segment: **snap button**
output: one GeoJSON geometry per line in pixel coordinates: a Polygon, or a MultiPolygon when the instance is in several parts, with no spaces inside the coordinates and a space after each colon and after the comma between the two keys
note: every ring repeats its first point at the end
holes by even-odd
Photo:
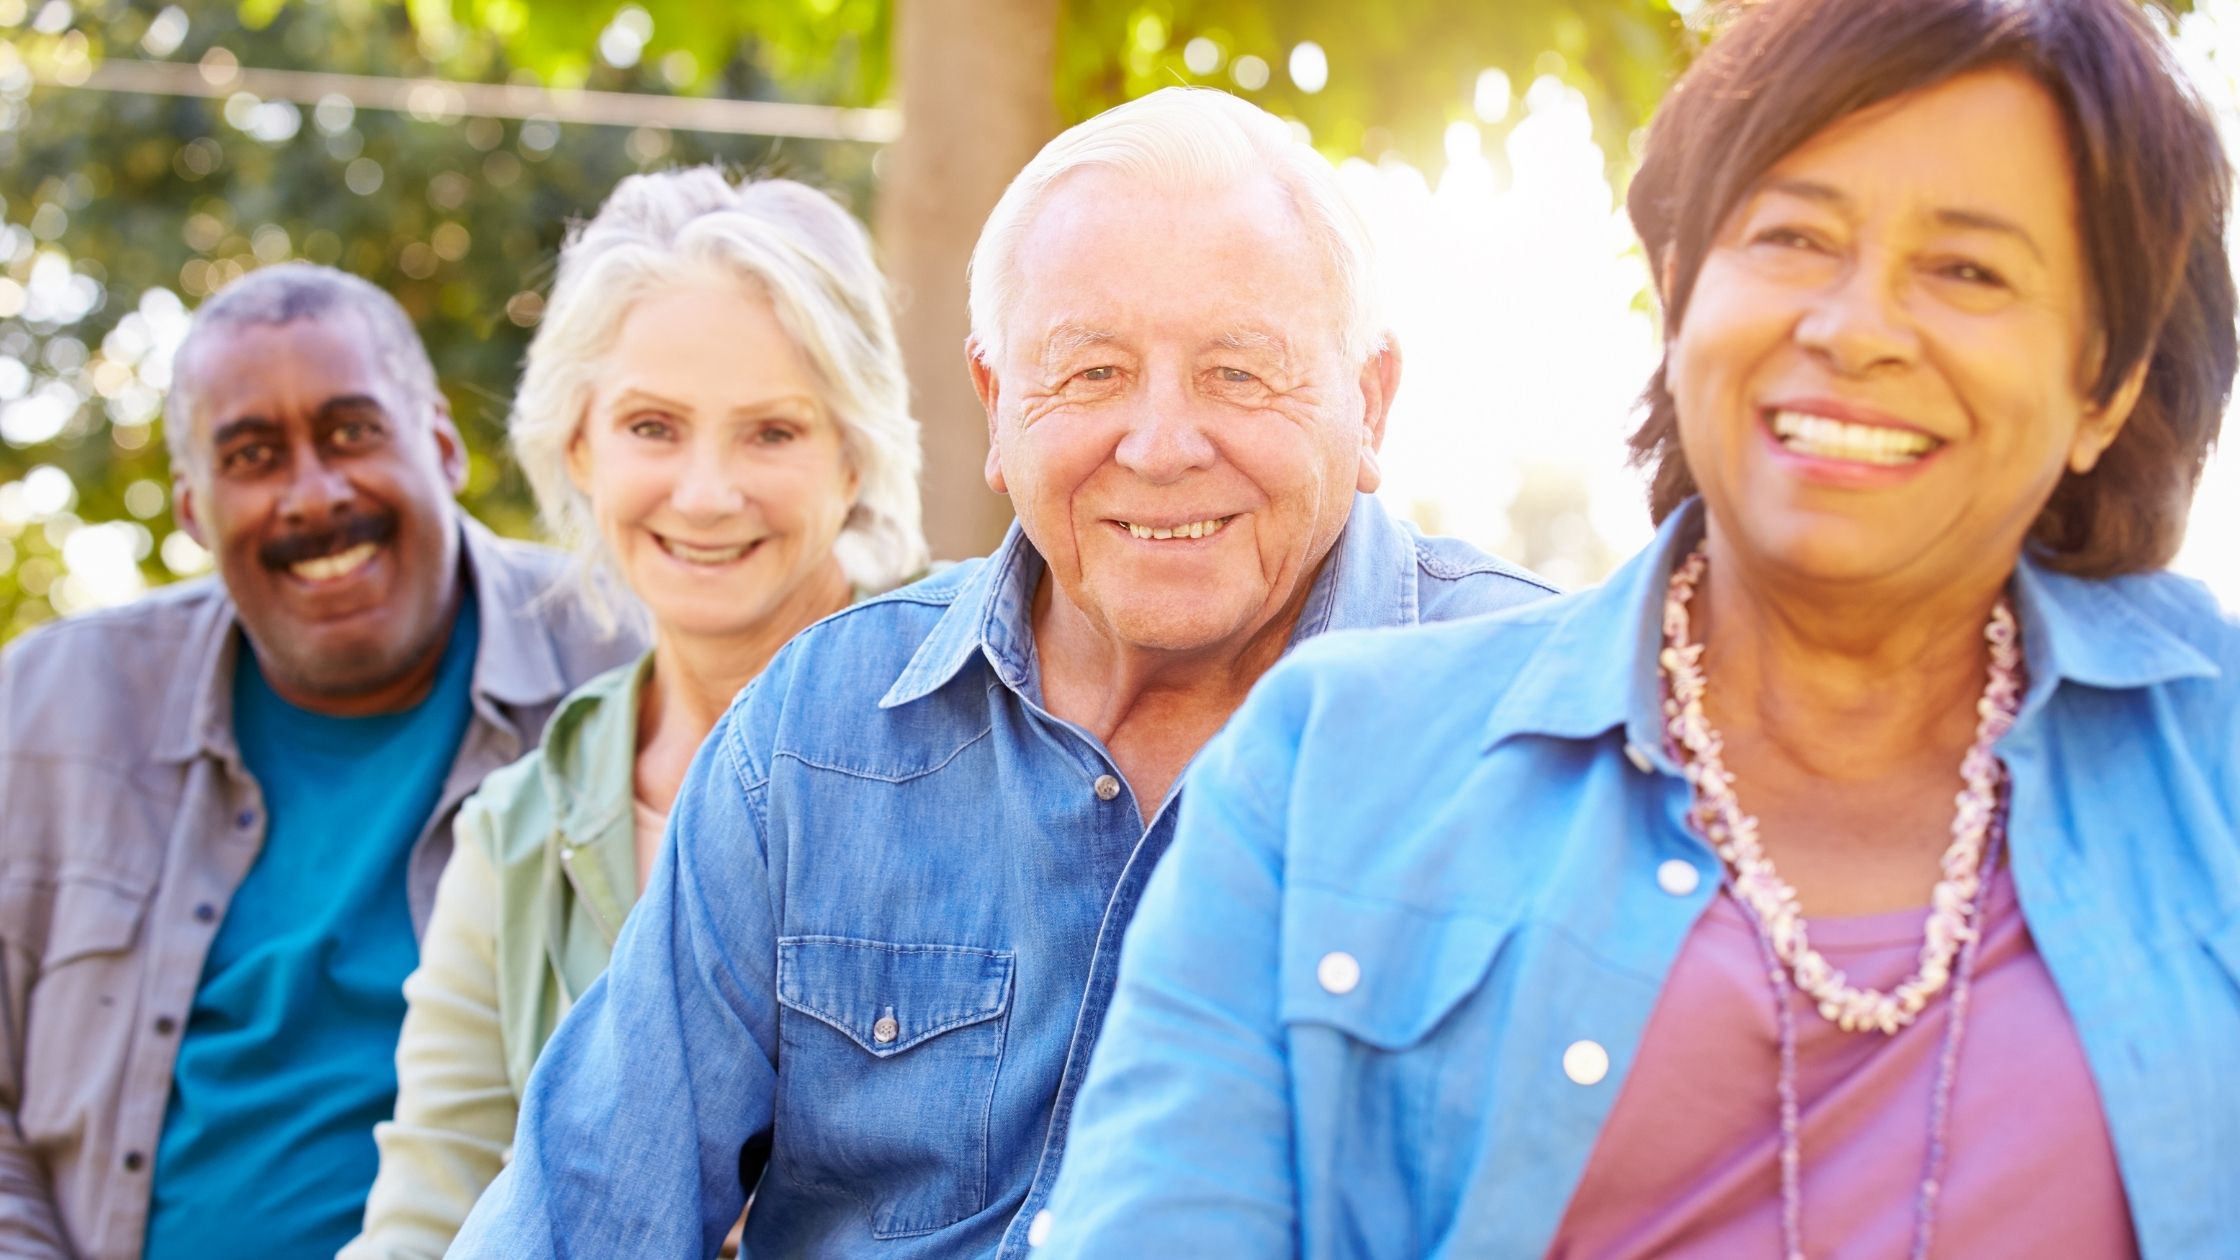
{"type": "Polygon", "coordinates": [[[1607,1074],[1609,1067],[1609,1056],[1602,1046],[1591,1040],[1580,1040],[1571,1044],[1563,1054],[1563,1068],[1568,1078],[1578,1085],[1590,1086],[1600,1082],[1607,1074]]]}
{"type": "Polygon", "coordinates": [[[1629,742],[1625,746],[1624,751],[1628,759],[1637,770],[1645,774],[1653,772],[1653,764],[1650,759],[1648,753],[1637,744],[1629,742]]]}
{"type": "Polygon", "coordinates": [[[571,863],[575,852],[574,846],[563,846],[560,851],[560,860],[564,863],[571,863]]]}
{"type": "Polygon", "coordinates": [[[1120,794],[1121,786],[1117,778],[1109,774],[1098,776],[1093,785],[1094,794],[1102,801],[1111,802],[1120,794]]]}
{"type": "Polygon", "coordinates": [[[875,1023],[872,1031],[874,1040],[881,1044],[893,1043],[899,1035],[899,1025],[892,1016],[882,1016],[875,1023]]]}
{"type": "Polygon", "coordinates": [[[1701,873],[1695,865],[1683,859],[1673,858],[1661,863],[1657,870],[1657,882],[1662,890],[1676,897],[1683,897],[1694,893],[1700,885],[1701,873]]]}
{"type": "Polygon", "coordinates": [[[1053,1226],[1054,1220],[1051,1212],[1046,1209],[1037,1212],[1031,1221],[1026,1236],[1028,1247],[1039,1247],[1046,1242],[1053,1226]]]}
{"type": "Polygon", "coordinates": [[[1343,951],[1333,951],[1322,957],[1318,964],[1316,973],[1319,984],[1328,992],[1335,995],[1344,995],[1356,988],[1361,978],[1360,967],[1357,958],[1343,951]]]}

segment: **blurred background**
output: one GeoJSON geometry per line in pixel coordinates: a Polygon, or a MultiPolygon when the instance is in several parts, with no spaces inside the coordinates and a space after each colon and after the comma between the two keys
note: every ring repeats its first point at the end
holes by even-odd
{"type": "MultiPolygon", "coordinates": [[[[535,533],[527,490],[502,451],[506,403],[565,229],[629,172],[711,159],[818,183],[871,223],[895,289],[927,444],[927,525],[938,556],[974,555],[999,536],[1009,511],[980,481],[985,429],[962,370],[965,260],[982,219],[1013,172],[1057,128],[1171,82],[1222,86],[1285,116],[1338,166],[1377,231],[1406,369],[1387,445],[1385,498],[1430,530],[1460,534],[1571,585],[1597,579],[1649,536],[1640,478],[1623,464],[1622,438],[1657,350],[1645,270],[1619,203],[1654,101],[1693,47],[1697,0],[1066,0],[631,0],[181,0],[0,0],[0,641],[56,615],[123,602],[210,564],[173,522],[160,424],[171,356],[195,303],[255,266],[295,257],[344,266],[394,292],[418,321],[472,451],[468,507],[504,533],[535,533]]],[[[2229,122],[2240,116],[2240,0],[2207,0],[2163,15],[2203,90],[2229,122]]],[[[2240,604],[2240,455],[2213,462],[2180,566],[2240,604]]]]}

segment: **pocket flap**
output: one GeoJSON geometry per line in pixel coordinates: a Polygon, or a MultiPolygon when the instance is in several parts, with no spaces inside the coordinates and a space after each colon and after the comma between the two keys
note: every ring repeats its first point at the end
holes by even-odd
{"type": "Polygon", "coordinates": [[[1401,1049],[1423,1040],[1484,981],[1496,954],[1513,929],[1513,922],[1431,910],[1319,888],[1293,886],[1285,897],[1281,975],[1281,1016],[1288,1023],[1326,1023],[1357,1040],[1385,1049],[1401,1049]]]}
{"type": "Polygon", "coordinates": [[[149,891],[104,879],[67,874],[52,882],[11,872],[0,881],[0,939],[13,939],[39,959],[43,968],[53,968],[86,956],[125,951],[132,943],[144,914],[149,891]]]}
{"type": "Polygon", "coordinates": [[[780,1004],[832,1026],[874,1056],[890,1057],[947,1031],[999,1017],[1007,1007],[1013,963],[1013,953],[950,945],[900,944],[835,937],[790,937],[778,941],[777,987],[780,1004]]]}

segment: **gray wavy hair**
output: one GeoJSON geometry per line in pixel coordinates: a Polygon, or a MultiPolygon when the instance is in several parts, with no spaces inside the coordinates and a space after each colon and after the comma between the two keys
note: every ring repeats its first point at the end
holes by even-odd
{"type": "Polygon", "coordinates": [[[509,422],[510,441],[550,533],[577,556],[594,609],[611,623],[616,583],[586,497],[568,475],[568,456],[626,314],[638,299],[664,287],[728,272],[764,295],[817,374],[860,490],[835,544],[835,555],[852,584],[873,591],[895,585],[925,566],[927,553],[920,520],[918,423],[910,411],[908,384],[892,325],[888,289],[863,227],[828,195],[785,179],[733,179],[713,165],[631,176],[621,182],[593,218],[576,226],[561,249],[553,291],[529,348],[509,422]]]}

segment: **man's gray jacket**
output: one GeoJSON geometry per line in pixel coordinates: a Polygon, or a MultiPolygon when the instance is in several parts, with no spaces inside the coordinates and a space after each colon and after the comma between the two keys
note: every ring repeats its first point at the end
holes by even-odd
{"type": "MultiPolygon", "coordinates": [[[[233,602],[214,578],[165,589],[120,609],[69,618],[25,635],[0,658],[0,1255],[137,1260],[143,1247],[154,1153],[171,1091],[174,1058],[209,946],[266,836],[259,789],[243,765],[232,731],[233,665],[243,643],[233,602]]],[[[473,713],[439,800],[408,858],[409,895],[416,932],[424,928],[458,807],[488,773],[535,748],[547,716],[570,689],[640,651],[632,636],[603,637],[572,600],[552,596],[565,562],[549,549],[504,540],[466,520],[462,556],[480,611],[480,638],[470,686],[473,713]]]]}

